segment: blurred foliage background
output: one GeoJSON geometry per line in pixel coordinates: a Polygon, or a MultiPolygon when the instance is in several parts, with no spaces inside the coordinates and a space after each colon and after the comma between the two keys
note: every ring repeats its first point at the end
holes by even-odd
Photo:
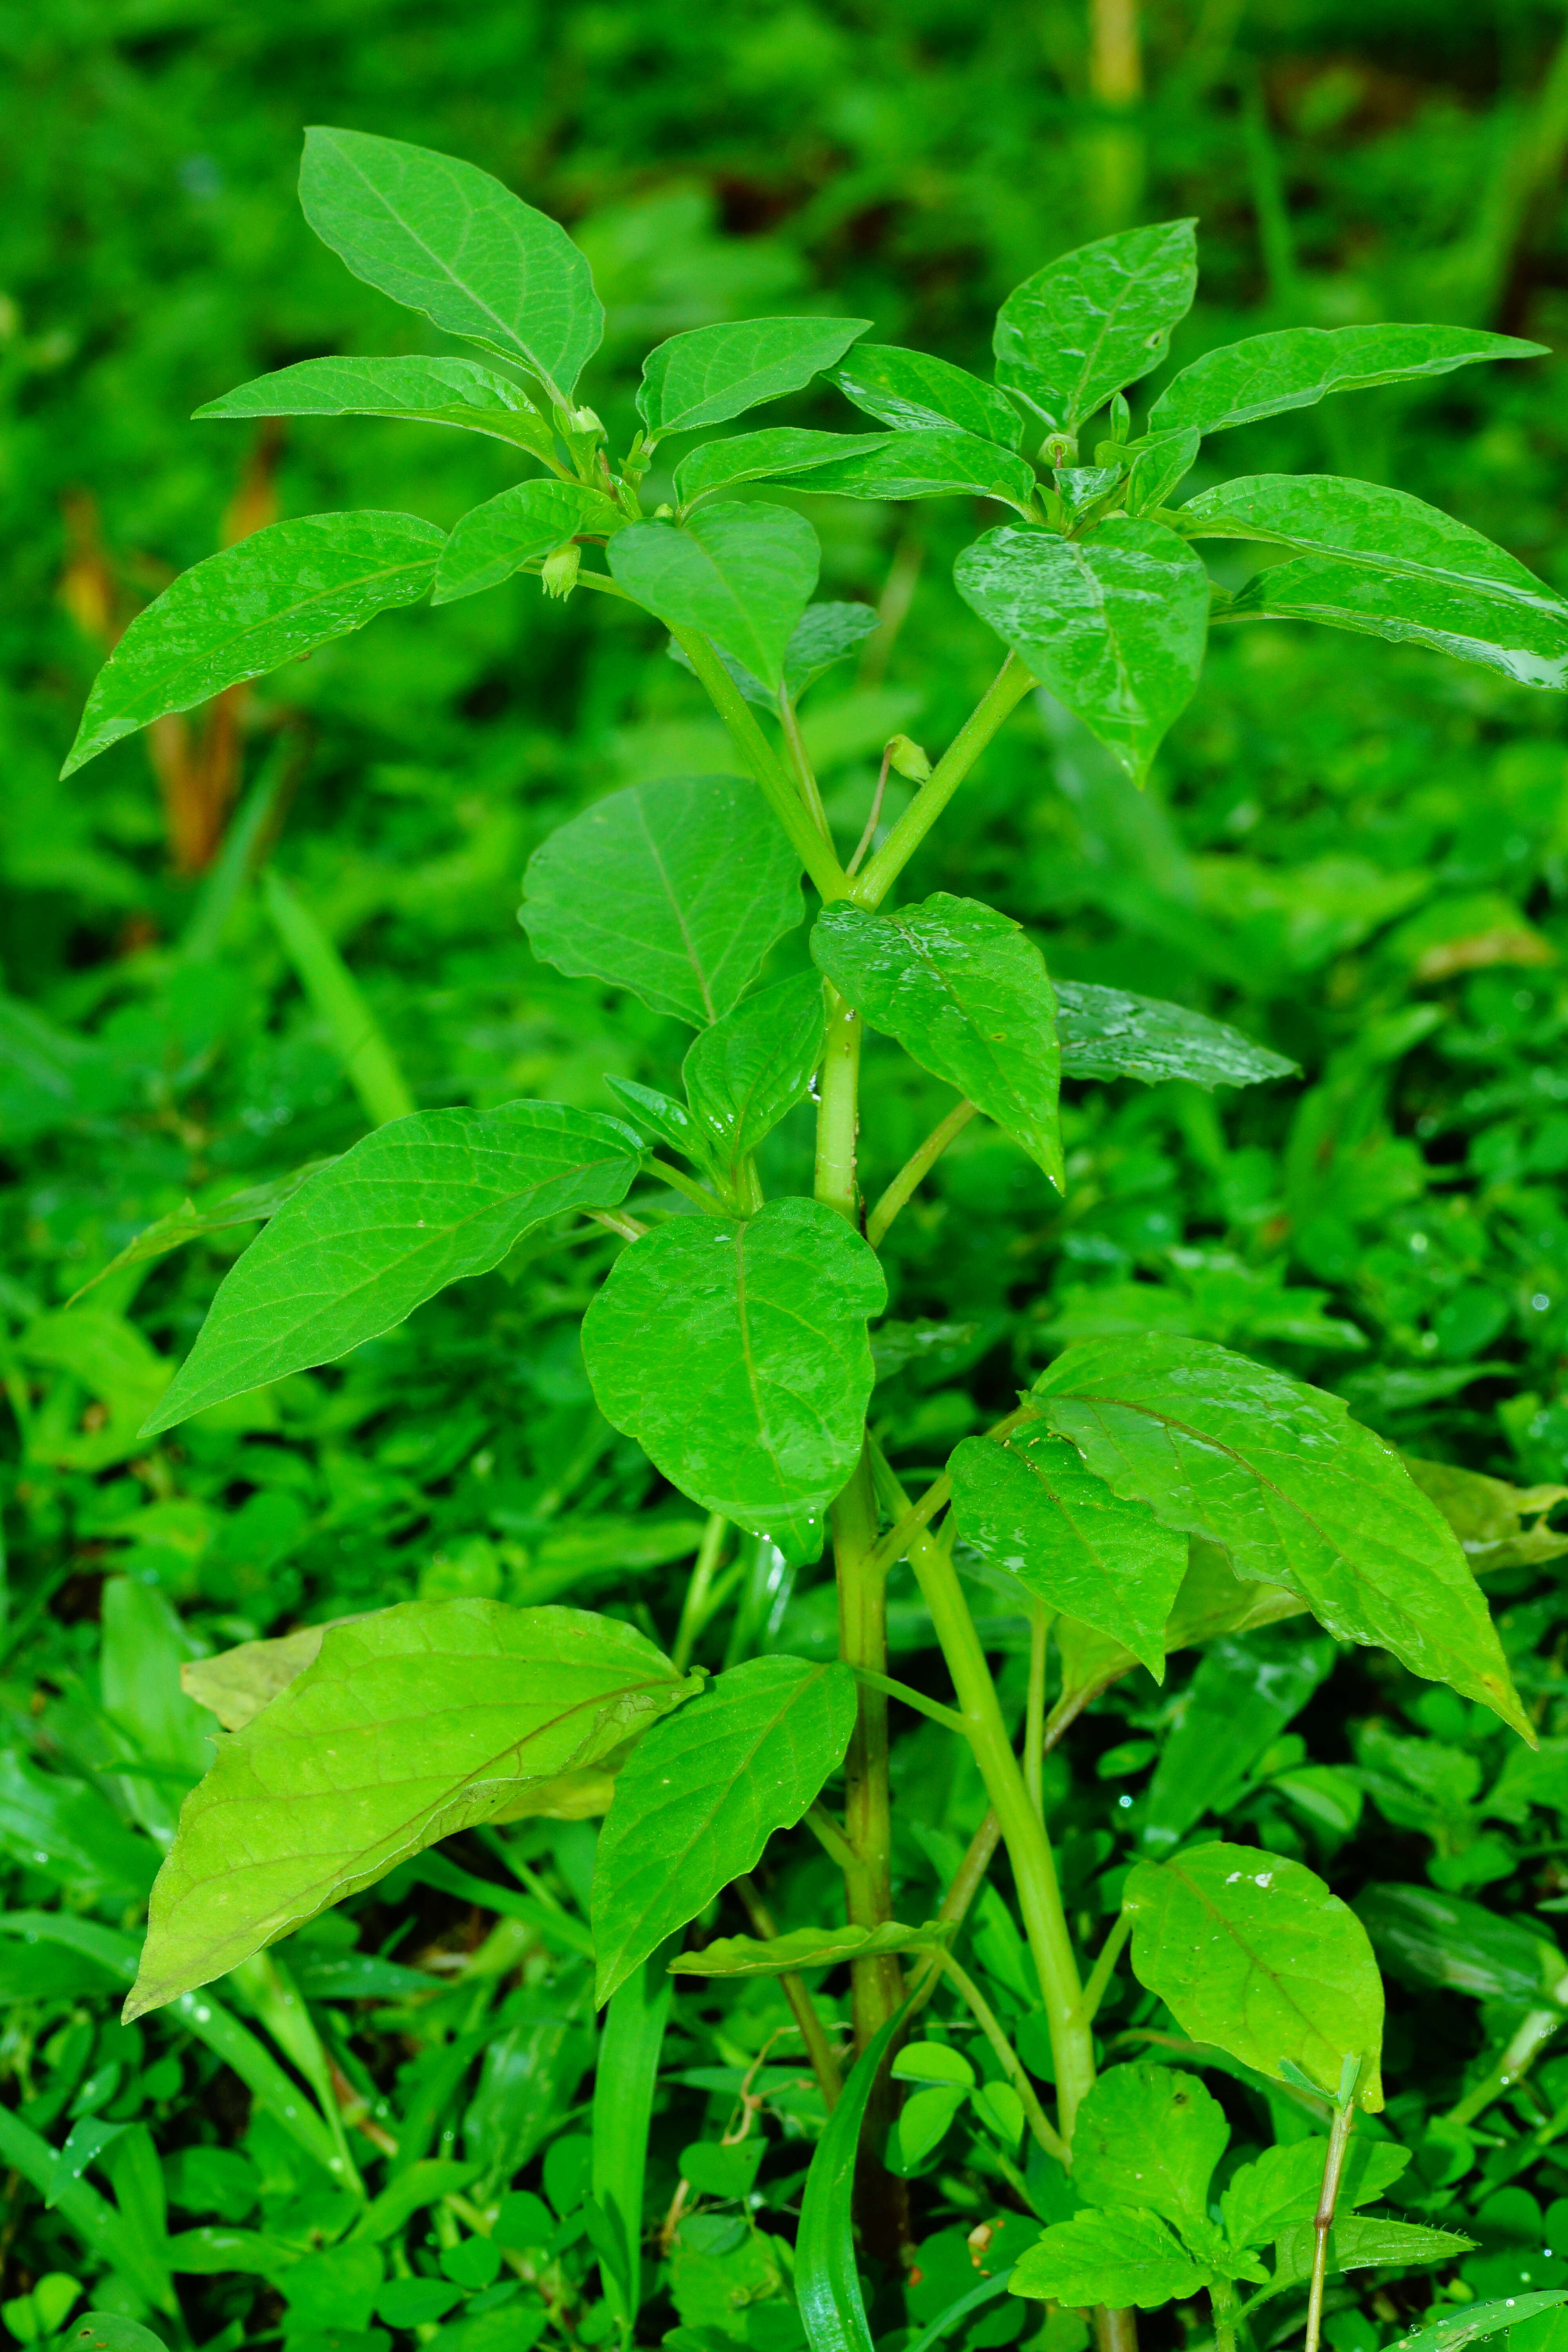
{"type": "MultiPolygon", "coordinates": [[[[342,1366],[199,1419],[151,1450],[135,1432],[253,1230],[238,1208],[188,1248],[112,1265],[156,1219],[208,1211],[353,1141],[403,1090],[421,1105],[539,1097],[609,1108],[603,1072],[668,1085],[682,1047],[676,1027],[533,962],[514,919],[523,863],[585,801],[644,776],[731,763],[694,685],[637,615],[527,583],[361,635],[112,751],[64,787],[54,780],[95,666],[124,624],[176,571],[276,515],[389,507],[447,524],[510,478],[478,437],[394,425],[187,423],[191,410],[300,358],[440,347],[352,278],[305,229],[292,194],[302,125],[342,122],[461,153],[559,215],[589,254],[611,312],[586,393],[618,428],[653,341],[712,319],[823,308],[982,370],[1007,290],[1056,252],[1139,218],[1200,217],[1198,308],[1175,362],[1285,324],[1479,321],[1568,348],[1568,25],[1547,0],[37,0],[0,13],[0,2320],[34,2343],[63,2326],[88,2285],[175,2340],[371,2347],[374,2328],[518,2351],[601,2339],[583,2170],[592,2014],[583,1957],[588,1825],[533,1825],[390,1882],[222,1990],[318,2094],[324,2142],[292,2136],[234,2059],[173,2013],[114,2023],[116,1973],[211,1720],[180,1694],[193,1655],[411,1595],[591,1600],[673,1639],[700,1527],[596,1413],[574,1323],[610,1247],[602,1236],[534,1242],[342,1366]],[[321,2150],[352,2144],[360,2168],[446,2163],[378,2236],[321,2150]],[[45,1916],[77,1923],[76,1943],[28,1940],[45,1916]]],[[[1135,794],[1047,705],[1026,707],[957,803],[908,885],[967,891],[1029,925],[1064,976],[1112,982],[1233,1019],[1301,1066],[1301,1081],[1215,1099],[1185,1087],[1076,1090],[1067,1198],[981,1123],[896,1227],[879,1430],[908,1469],[936,1465],[1065,1339],[1148,1324],[1239,1347],[1339,1391],[1410,1453],[1529,1486],[1568,1483],[1568,758],[1556,702],[1478,670],[1291,627],[1219,634],[1197,698],[1135,794]]],[[[1559,1709],[1567,1612],[1542,1562],[1554,1538],[1502,1554],[1493,1589],[1552,1768],[1496,1801],[1503,1735],[1375,1657],[1344,1661],[1177,1803],[1146,1785],[1158,1739],[1239,1703],[1185,1663],[1117,1688],[1086,1725],[1051,1801],[1090,1927],[1150,1821],[1222,1823],[1311,1860],[1352,1894],[1374,1878],[1482,1898],[1487,1916],[1567,1903],[1559,1709]]],[[[736,2111],[770,2147],[758,2208],[710,2165],[695,2239],[671,2228],[649,2322],[789,2352],[788,2221],[816,2095],[749,2069],[787,2021],[772,1986],[682,2000],[657,2123],[650,2214],[672,2196],[686,2141],[716,2144],[736,2111]]],[[[1367,394],[1248,430],[1217,446],[1231,471],[1338,470],[1423,494],[1568,588],[1563,360],[1367,394]]],[[[814,508],[827,593],[879,605],[859,673],[816,688],[807,731],[832,807],[858,827],[886,736],[942,745],[995,666],[950,583],[952,556],[985,520],[948,506],[814,508]]],[[[1410,2210],[1470,2217],[1454,2295],[1568,2278],[1552,2164],[1567,2061],[1492,2112],[1490,2137],[1429,2126],[1508,2022],[1416,1973],[1395,2025],[1392,2125],[1425,2150],[1410,2210]]],[[[975,2220],[1022,2209],[983,2136],[949,2148],[931,2194],[927,2288],[893,2283],[879,2323],[914,2325],[960,2291],[975,2220]]],[[[833,1595],[739,1554],[696,1654],[712,1663],[833,1642],[833,1595]]],[[[931,1901],[981,1810],[978,1789],[906,1728],[899,1761],[909,1903],[931,1901]]],[[[863,1178],[876,1191],[943,1107],[917,1071],[868,1057],[863,1178]]],[[[1421,2279],[1341,2296],[1335,2352],[1366,2352],[1429,2292],[1421,2279]]],[[[986,1983],[1026,2024],[1032,1993],[999,1903],[987,1916],[986,1983]]],[[[835,1900],[825,1865],[802,1853],[773,1871],[783,1925],[835,1900]]],[[[901,1673],[937,1673],[908,1596],[894,1608],[901,1673]]],[[[765,421],[854,420],[823,390],[765,421]]],[[[784,1130],[774,1181],[801,1181],[808,1137],[784,1130]]],[[[1011,2340],[1024,2306],[975,2324],[970,2343],[1011,2340]]]]}

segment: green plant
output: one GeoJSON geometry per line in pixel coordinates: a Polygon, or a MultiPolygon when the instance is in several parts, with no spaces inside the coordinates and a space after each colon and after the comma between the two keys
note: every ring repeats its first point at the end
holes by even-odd
{"type": "MultiPolygon", "coordinates": [[[[1037,949],[995,909],[946,894],[885,914],[897,879],[1012,709],[1042,683],[1138,782],[1195,686],[1209,619],[1305,618],[1464,655],[1527,685],[1563,682],[1568,606],[1500,549],[1404,494],[1331,478],[1242,479],[1169,506],[1205,436],[1362,385],[1418,379],[1538,346],[1449,327],[1287,331],[1208,355],[1169,383],[1134,438],[1124,390],[1155,366],[1195,284],[1191,223],[1129,232],[1057,261],[1009,298],[997,324],[998,388],[921,354],[858,343],[862,321],[769,319],[675,336],[645,364],[640,431],[617,463],[575,387],[601,323],[586,266],[560,229],[468,165],[359,133],[314,132],[306,152],[307,215],[356,273],[512,367],[510,377],[464,360],[309,361],[211,404],[205,415],[389,414],[489,433],[547,467],[442,532],[406,515],[323,516],[274,525],[184,575],[129,629],[93,691],[68,772],[115,740],[425,594],[449,604],[529,569],[556,598],[587,588],[652,614],[708,692],[752,780],[669,778],[598,802],[535,856],[522,914],[538,954],[692,1024],[684,1099],[619,1081],[630,1123],[547,1103],[398,1116],[277,1203],[147,1428],[153,1433],[378,1337],[449,1282],[500,1265],[527,1235],[585,1215],[626,1243],[584,1321],[584,1355],[603,1412],[710,1517],[682,1624],[698,1625],[728,1526],[764,1560],[811,1561],[831,1531],[842,1629],[838,1664],[759,1657],[702,1681],[617,1617],[463,1599],[407,1603],[226,1662],[231,1740],[186,1808],[158,1884],[131,2018],[179,2000],[459,1829],[607,1811],[591,1902],[600,1999],[611,2004],[588,2222],[612,2315],[628,2336],[640,2303],[641,2142],[670,1969],[783,1977],[833,2119],[805,2190],[796,2287],[813,2347],[868,2342],[843,2198],[868,2113],[892,2134],[860,2174],[867,2234],[897,2233],[899,2196],[968,2095],[1048,2227],[1011,2275],[1016,2294],[1099,2310],[1106,2345],[1128,2341],[1131,2311],[1207,2290],[1222,2339],[1260,2302],[1306,2282],[1312,2347],[1330,2263],[1440,2261],[1461,2242],[1410,2223],[1333,2220],[1396,2177],[1351,2148],[1354,2113],[1381,2106],[1382,1990],[1363,1928],[1309,1870],[1220,1843],[1140,1864],[1086,1983],[1041,1815],[1043,1755],[1110,1679],[1174,1647],[1308,1610],[1340,1640],[1374,1645],[1528,1731],[1502,1651],[1449,1520],[1394,1454],[1330,1396],[1205,1341],[1152,1336],[1075,1344],[912,1505],[865,1426],[884,1286],[875,1250],[948,1141],[983,1113],[1062,1189],[1058,1083],[1072,1075],[1250,1084],[1289,1067],[1214,1022],[1108,987],[1053,987],[1037,949]],[[899,820],[842,864],[796,722],[800,696],[868,632],[863,608],[815,604],[816,535],[795,509],[719,494],[755,484],[843,497],[982,496],[1016,511],[959,557],[959,590],[1009,647],[999,676],[938,763],[896,736],[883,761],[919,787],[899,820]],[[1133,1971],[1194,2040],[1303,2099],[1330,2130],[1232,2182],[1217,2225],[1207,2195],[1227,2126],[1197,2078],[1139,2063],[1096,2073],[1092,2022],[1129,1933],[1133,1971]],[[936,1921],[910,1928],[892,1917],[887,1700],[902,1697],[970,1746],[994,1813],[936,1921]],[[1047,2021],[1057,2120],[948,1942],[1000,1831],[1047,2021]],[[843,1871],[847,1924],[669,1955],[670,1939],[803,1819],[843,1871]],[[856,1176],[861,1024],[890,1036],[960,1099],[868,1213],[856,1176]],[[659,440],[724,423],[826,373],[883,431],[848,436],[781,428],[690,447],[674,471],[675,508],[643,516],[637,492],[659,440]],[[1035,1624],[1023,1758],[1016,1755],[954,1561],[957,1539],[1035,1624]],[[945,1972],[1003,2066],[996,2081],[906,2048],[892,2074],[921,2086],[890,2119],[877,2075],[913,2004],[945,1972]],[[956,1707],[887,1676],[884,1579],[907,1557],[946,1662],[956,1707]],[[763,1197],[758,1148],[810,1093],[817,1109],[814,1195],[763,1197]],[[846,2086],[798,1972],[848,1958],[858,2054],[846,2086]],[[1228,594],[1210,582],[1190,543],[1205,536],[1279,547],[1291,557],[1228,594]],[[810,938],[816,970],[748,993],[770,949],[799,922],[803,867],[823,902],[810,938]],[[1065,1686],[1047,1723],[1044,1645],[1055,1628],[1065,1686]],[[1106,437],[1079,464],[1078,433],[1106,409],[1106,437]],[[842,1763],[843,1821],[817,1801],[842,1763]]],[[[339,2126],[331,2168],[354,2178],[339,2126]]]]}

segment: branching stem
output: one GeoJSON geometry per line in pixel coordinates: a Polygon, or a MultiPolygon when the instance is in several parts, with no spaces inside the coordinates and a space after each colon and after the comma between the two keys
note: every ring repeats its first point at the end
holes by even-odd
{"type": "Polygon", "coordinates": [[[939,1158],[978,1111],[976,1105],[962,1099],[923,1140],[880,1196],[867,1221],[867,1238],[874,1248],[879,1247],[895,1219],[939,1158]]]}
{"type": "Polygon", "coordinates": [[[879,905],[1007,717],[1038,681],[1012,653],[932,773],[853,886],[853,895],[858,903],[872,908],[879,905]]]}

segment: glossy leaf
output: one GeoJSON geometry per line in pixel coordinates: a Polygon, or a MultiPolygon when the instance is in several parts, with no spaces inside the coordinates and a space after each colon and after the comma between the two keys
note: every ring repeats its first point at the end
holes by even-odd
{"type": "Polygon", "coordinates": [[[1089,2210],[1047,2228],[1040,2239],[1022,2253],[1012,2273],[1010,2293],[1070,2308],[1151,2309],[1194,2295],[1209,2282],[1210,2272],[1194,2259],[1166,2224],[1151,2211],[1125,2208],[1111,2211],[1089,2210]]]}
{"type": "Polygon", "coordinates": [[[1008,297],[996,319],[994,340],[997,382],[1023,393],[1052,429],[1073,433],[1117,391],[1146,375],[1165,356],[1171,331],[1191,306],[1196,284],[1195,222],[1184,219],[1124,231],[1068,253],[1030,277],[1008,297]]]}
{"type": "Polygon", "coordinates": [[[856,2171],[867,2110],[889,2048],[902,2021],[901,2012],[882,2024],[858,2057],[813,2155],[801,2203],[795,2266],[798,2310],[811,2352],[874,2352],[857,2263],[852,2218],[856,2171]]]}
{"type": "Polygon", "coordinates": [[[1178,1077],[1211,1090],[1218,1085],[1243,1086],[1297,1074],[1299,1066],[1254,1043],[1237,1029],[1184,1007],[1096,984],[1057,981],[1058,1024],[1063,1076],[1105,1079],[1133,1077],[1150,1085],[1178,1077]]]}
{"type": "Polygon", "coordinates": [[[784,980],[747,999],[699,1036],[687,1054],[681,1071],[692,1114],[713,1153],[736,1180],[740,1163],[805,1095],[822,1055],[826,1026],[823,987],[814,971],[784,980]]]}
{"type": "MultiPolygon", "coordinates": [[[[816,679],[857,650],[881,624],[875,609],[859,604],[826,602],[809,605],[791,635],[784,658],[784,686],[792,701],[795,701],[816,679]]],[[[776,714],[778,699],[745,667],[728,655],[720,657],[744,698],[776,714]]],[[[691,665],[683,648],[672,639],[668,650],[678,664],[689,671],[691,665]]]]}
{"type": "Polygon", "coordinates": [[[1432,1887],[1408,1885],[1374,1885],[1362,1891],[1355,1906],[1384,1967],[1395,1977],[1418,1988],[1436,1986],[1516,2011],[1568,2006],[1568,1960],[1545,1929],[1492,1912],[1481,1905],[1432,1887]]]}
{"type": "Polygon", "coordinates": [[[488,1601],[405,1603],[327,1632],[320,1654],[247,1727],[230,1736],[182,1812],[178,1834],[152,1892],[147,1944],[126,2016],[139,2015],[220,1974],[441,1838],[506,1813],[531,1785],[597,1763],[695,1688],[632,1626],[569,1609],[515,1610],[488,1601]]]}
{"type": "Polygon", "coordinates": [[[208,1209],[198,1211],[189,1199],[146,1227],[66,1302],[68,1308],[109,1277],[129,1266],[157,1259],[208,1234],[263,1222],[274,1215],[308,1179],[332,1163],[330,1157],[309,1161],[287,1175],[232,1192],[208,1209]]]}
{"type": "Polygon", "coordinates": [[[855,1468],[874,1373],[865,1323],[885,1305],[885,1283],[875,1255],[842,1217],[814,1201],[774,1199],[746,1222],[682,1217],[649,1234],[623,1252],[584,1318],[582,1345],[599,1406],[613,1425],[637,1439],[670,1482],[707,1507],[810,1559],[820,1549],[825,1513],[855,1468]]]}
{"type": "Polygon", "coordinates": [[[1098,2077],[1080,2107],[1072,2139],[1072,2179],[1081,2198],[1100,2208],[1141,2207],[1200,2233],[1208,2221],[1208,2182],[1231,2137],[1224,2111],[1198,2077],[1146,2061],[1112,2066],[1098,2077]]]}
{"type": "Polygon", "coordinates": [[[1402,1457],[1412,1478],[1436,1506],[1454,1530],[1469,1562],[1477,1574],[1498,1569],[1537,1565],[1568,1552],[1568,1535],[1552,1527],[1545,1515],[1568,1499],[1568,1487],[1549,1484],[1523,1489],[1478,1472],[1405,1454],[1402,1457]]]}
{"type": "Polygon", "coordinates": [[[526,562],[548,554],[580,533],[607,536],[623,527],[626,519],[611,499],[582,484],[550,479],[535,479],[514,485],[461,518],[444,548],[435,578],[432,603],[439,606],[500,584],[526,562]]]}
{"type": "Polygon", "coordinates": [[[950,428],[892,433],[869,449],[793,472],[795,486],[804,492],[875,499],[912,499],[958,494],[997,497],[1031,517],[1035,510],[1036,477],[1025,458],[992,441],[950,428]]]}
{"type": "Polygon", "coordinates": [[[1103,742],[1128,773],[1141,782],[1163,736],[1194,691],[1205,645],[1210,587],[1202,564],[1173,530],[1148,520],[1112,516],[1084,541],[1068,541],[1051,532],[999,526],[963,551],[954,567],[959,593],[1052,693],[1103,742]]]}
{"type": "Polygon", "coordinates": [[[473,362],[453,357],[353,358],[335,356],[305,361],[243,384],[193,412],[195,419],[247,419],[301,415],[366,415],[436,424],[486,434],[548,460],[554,452],[552,428],[515,383],[473,362]]]}
{"type": "MultiPolygon", "coordinates": [[[[1237,2247],[1273,2244],[1290,2227],[1311,2223],[1321,2196],[1328,2144],[1326,2137],[1315,2137],[1266,2148],[1257,2159],[1236,2168],[1221,2198],[1221,2212],[1227,2236],[1237,2247]]],[[[1341,2214],[1382,2198],[1410,2165],[1412,2152],[1395,2143],[1352,2138],[1347,2151],[1336,2206],[1341,2214]]]]}
{"type": "Polygon", "coordinates": [[[602,2272],[616,2315],[628,2323],[636,2319],[642,2290],[640,2252],[649,2130],[673,1987],[667,1972],[652,1961],[623,1982],[609,2005],[595,2063],[593,2102],[592,2195],[625,2252],[618,2277],[614,2263],[602,2272]]]}
{"type": "Polygon", "coordinates": [[[1401,644],[1412,644],[1497,670],[1522,685],[1554,690],[1568,687],[1568,614],[1551,604],[1526,603],[1486,585],[1381,572],[1363,564],[1331,559],[1308,559],[1270,566],[1256,575],[1228,606],[1216,610],[1215,619],[1238,623],[1252,620],[1308,621],[1401,644]]]}
{"type": "Polygon", "coordinates": [[[804,388],[815,376],[832,367],[872,321],[823,317],[788,317],[720,323],[680,333],[661,344],[646,359],[636,406],[651,439],[726,420],[756,405],[804,388]]]}
{"type": "Polygon", "coordinates": [[[337,1357],[396,1325],[441,1287],[495,1267],[526,1232],[565,1211],[613,1207],[624,1198],[640,1162],[638,1140],[619,1121],[557,1105],[519,1102],[487,1111],[447,1110],[418,1113],[375,1130],[295,1192],[226,1276],[193,1349],[147,1424],[151,1434],[213,1404],[337,1357]]]}
{"type": "Polygon", "coordinates": [[[598,1842],[591,1911],[597,1963],[596,1999],[606,2000],[658,1945],[697,1916],[727,1885],[754,1868],[772,1832],[795,1825],[842,1759],[856,1722],[858,1690],[847,1667],[778,1656],[752,1659],[720,1675],[699,1698],[646,1736],[623,1769],[598,1842]]]}
{"type": "Polygon", "coordinates": [[[205,1658],[187,1662],[181,1668],[181,1686],[186,1695],[216,1716],[225,1731],[241,1730],[318,1656],[326,1627],[319,1624],[299,1627],[288,1634],[269,1640],[248,1642],[205,1658]]]}
{"type": "Polygon", "coordinates": [[[1163,1740],[1149,1790],[1142,1835],[1144,1851],[1158,1857],[1177,1844],[1208,1811],[1222,1811],[1239,1793],[1252,1767],[1306,1704],[1334,1665],[1335,1645],[1326,1638],[1279,1637],[1260,1632],[1215,1641],[1200,1662],[1178,1714],[1163,1740]]]}
{"type": "Polygon", "coordinates": [[[767,1940],[742,1936],[715,1939],[698,1952],[689,1952],[669,1963],[671,1973],[751,1978],[839,1966],[851,1961],[889,1955],[926,1951],[944,1947],[955,1931],[952,1922],[935,1921],[914,1927],[893,1922],[873,1928],[854,1927],[798,1929],[767,1940]]]}
{"type": "Polygon", "coordinates": [[[310,226],[356,276],[446,331],[534,369],[553,399],[568,401],[582,367],[603,340],[604,316],[585,258],[554,219],[527,205],[491,175],[461,160],[393,140],[341,128],[308,129],[300,184],[301,207],[310,226]]]}
{"type": "Polygon", "coordinates": [[[1210,434],[1315,404],[1330,393],[1442,376],[1473,362],[1542,355],[1547,347],[1501,335],[1454,326],[1384,324],[1331,330],[1292,328],[1264,334],[1211,351],[1179,372],[1152,405],[1148,420],[1151,433],[1185,427],[1210,434]]]}
{"type": "Polygon", "coordinates": [[[889,918],[842,900],[823,909],[811,934],[812,955],[837,989],[873,1027],[895,1037],[921,1066],[959,1089],[1028,1153],[1059,1191],[1064,1183],[1058,1107],[1058,1068],[1055,994],[1042,956],[1017,924],[982,902],[940,893],[889,918]]]}
{"type": "Polygon", "coordinates": [[[606,1072],[604,1083],[627,1111],[638,1130],[673,1147],[677,1152],[710,1170],[710,1140],[685,1104],[659,1091],[606,1072]]]}
{"type": "Polygon", "coordinates": [[[734,1006],[770,948],[804,919],[798,860],[751,784],[722,777],[673,777],[635,786],[605,797],[549,836],[529,862],[520,918],[537,955],[573,976],[590,976],[631,990],[653,1009],[702,1027],[734,1006]]]}
{"type": "MultiPolygon", "coordinates": [[[[1331,2276],[1358,2268],[1451,2262],[1474,2250],[1478,2242],[1462,2234],[1373,2216],[1340,2219],[1329,2234],[1327,2274],[1331,2276]]],[[[1316,2230],[1307,2221],[1286,2232],[1278,2243],[1274,2286],[1309,2279],[1315,2257],[1316,2230]]]]}
{"type": "Polygon", "coordinates": [[[816,533],[801,515],[770,504],[726,502],[699,509],[679,528],[658,521],[633,524],[609,541],[609,570],[626,593],[670,626],[698,630],[775,691],[781,681],[786,648],[816,588],[820,553],[816,533]]]}
{"type": "Polygon", "coordinates": [[[1402,2338],[1401,2352],[1464,2352],[1464,2347],[1510,2330],[1509,2352],[1521,2352],[1532,2336],[1521,2336],[1516,2345],[1511,2331],[1568,2303],[1568,2287],[1469,2305],[1445,2314],[1434,2323],[1402,2338]]]}
{"type": "Polygon", "coordinates": [[[366,510],[307,517],[268,526],[185,571],[131,623],[99,673],[61,775],[68,776],[113,743],[167,714],[190,709],[232,685],[268,672],[362,626],[381,612],[416,603],[430,586],[446,536],[434,526],[411,515],[366,510]]]}
{"type": "Polygon", "coordinates": [[[1209,1343],[1152,1335],[1070,1346],[1042,1375],[1034,1393],[1047,1420],[1119,1495],[1146,1502],[1164,1523],[1223,1546],[1238,1575],[1297,1591],[1335,1637],[1386,1647],[1415,1674],[1448,1683],[1520,1728],[1524,1719],[1484,1600],[1447,1523],[1408,1476],[1392,1447],[1349,1418],[1342,1401],[1209,1343]]]}
{"type": "Polygon", "coordinates": [[[1134,455],[1129,473],[1126,504],[1129,513],[1141,515],[1167,505],[1173,492],[1194,466],[1202,437],[1195,428],[1160,435],[1134,455]]]}
{"type": "Polygon", "coordinates": [[[1127,1878],[1124,1905],[1132,1920],[1132,1966],[1139,1981],[1166,2002],[1183,2031],[1278,2081],[1286,2060],[1333,2096],[1346,2055],[1361,2059],[1356,2103],[1373,2112],[1383,2105],[1380,2063],[1384,2007],[1382,1985],[1365,1931],[1354,1914],[1304,1865],[1258,1850],[1213,1843],[1163,1864],[1139,1862],[1127,1878]]]}
{"type": "Polygon", "coordinates": [[[698,446],[679,459],[673,475],[677,506],[683,513],[702,498],[724,488],[752,480],[782,480],[836,458],[850,457],[881,446],[890,435],[847,436],[802,428],[771,428],[698,446]]]}
{"type": "Polygon", "coordinates": [[[1022,443],[1023,425],[1019,412],[1000,390],[947,361],[917,350],[861,342],[829,378],[856,407],[899,430],[938,431],[950,427],[1017,451],[1022,443]]]}
{"type": "Polygon", "coordinates": [[[1009,1571],[1053,1612],[1068,1614],[1126,1645],[1159,1679],[1163,1676],[1163,1628],[1187,1566],[1187,1537],[1163,1526],[1146,1506],[1121,1500],[1086,1466],[1071,1444],[1039,1423],[1026,1423],[1000,1443],[989,1438],[966,1438],[950,1458],[954,1512],[963,1538],[985,1559],[1009,1571]]]}

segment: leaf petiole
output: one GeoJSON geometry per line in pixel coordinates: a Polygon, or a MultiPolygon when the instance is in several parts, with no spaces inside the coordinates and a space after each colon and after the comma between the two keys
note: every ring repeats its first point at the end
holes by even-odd
{"type": "Polygon", "coordinates": [[[872,1247],[879,1247],[891,1225],[932,1166],[977,1112],[977,1105],[962,1099],[921,1142],[881,1195],[867,1220],[866,1235],[872,1247]]]}
{"type": "Polygon", "coordinates": [[[851,1670],[860,1683],[895,1699],[960,1736],[968,1737],[970,1727],[962,1715],[898,1680],[866,1667],[852,1665],[851,1670]]]}
{"type": "Polygon", "coordinates": [[[860,905],[875,909],[946,807],[952,797],[1011,712],[1038,681],[1011,652],[997,675],[927,781],[854,885],[852,895],[860,905]]]}

